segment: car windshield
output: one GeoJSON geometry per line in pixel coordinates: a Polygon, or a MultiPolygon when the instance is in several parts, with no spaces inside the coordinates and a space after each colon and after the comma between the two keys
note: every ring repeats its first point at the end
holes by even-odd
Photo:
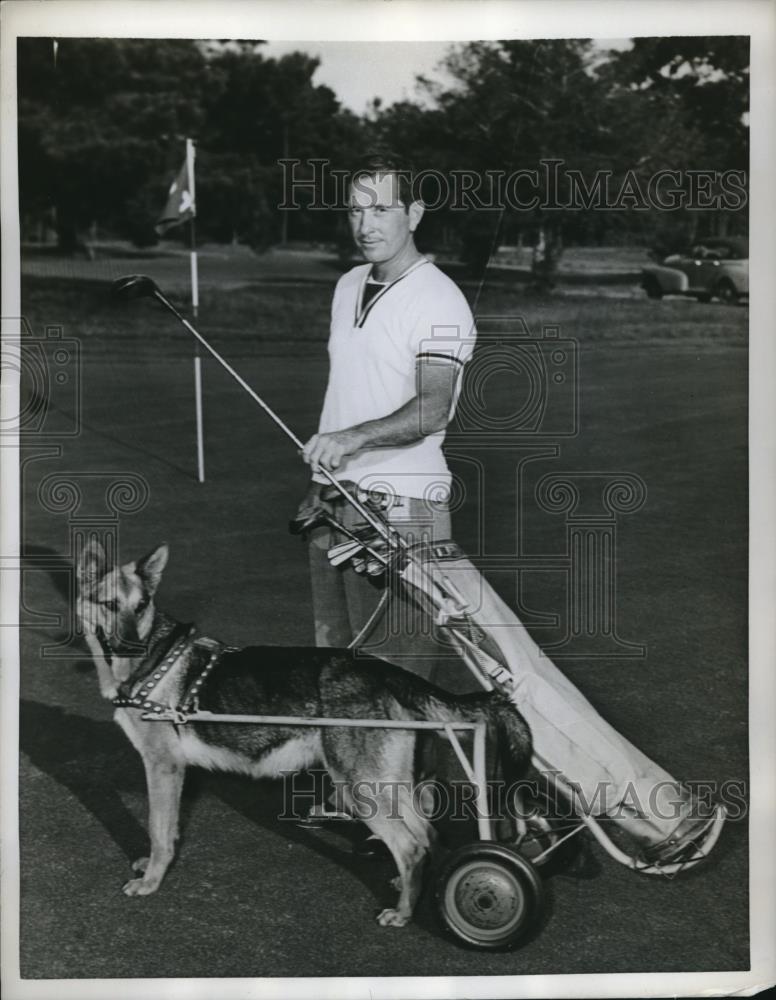
{"type": "Polygon", "coordinates": [[[715,243],[711,244],[696,244],[682,252],[681,255],[687,257],[698,260],[731,260],[742,259],[742,255],[735,246],[729,243],[715,243]]]}

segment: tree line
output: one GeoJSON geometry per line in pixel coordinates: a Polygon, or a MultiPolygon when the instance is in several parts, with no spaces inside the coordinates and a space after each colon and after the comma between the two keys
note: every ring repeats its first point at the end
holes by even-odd
{"type": "Polygon", "coordinates": [[[479,267],[498,243],[538,245],[633,243],[667,249],[696,236],[746,232],[747,209],[749,58],[748,37],[642,38],[623,50],[604,50],[587,40],[498,41],[451,46],[444,61],[446,84],[419,76],[417,98],[384,106],[375,98],[361,117],[344,108],[330,88],[313,82],[318,60],[300,52],[269,59],[257,42],[120,39],[18,39],[20,209],[23,235],[30,239],[53,227],[61,250],[71,250],[93,229],[146,246],[157,241],[154,225],[183,157],[183,138],[197,139],[197,228],[199,239],[244,242],[258,250],[284,240],[344,241],[347,229],[343,211],[300,210],[283,212],[284,159],[298,160],[302,177],[312,159],[329,159],[333,169],[346,170],[366,149],[387,148],[405,156],[430,175],[516,178],[513,198],[490,200],[470,186],[463,204],[441,200],[422,227],[427,247],[456,247],[473,268],[479,267]],[[575,180],[576,201],[566,199],[569,178],[575,180]]]}

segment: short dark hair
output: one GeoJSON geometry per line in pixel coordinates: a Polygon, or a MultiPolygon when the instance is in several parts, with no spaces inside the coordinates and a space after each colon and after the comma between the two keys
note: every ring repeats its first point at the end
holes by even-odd
{"type": "Polygon", "coordinates": [[[389,174],[393,174],[397,177],[399,198],[407,211],[411,203],[420,200],[415,188],[415,168],[408,160],[391,152],[385,151],[373,151],[358,160],[351,174],[351,184],[359,178],[389,174]]]}

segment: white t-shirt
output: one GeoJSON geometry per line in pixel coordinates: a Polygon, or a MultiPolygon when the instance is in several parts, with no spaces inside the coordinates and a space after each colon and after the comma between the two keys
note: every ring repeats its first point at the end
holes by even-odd
{"type": "MultiPolygon", "coordinates": [[[[472,313],[459,287],[431,262],[422,259],[368,300],[363,294],[372,265],[359,265],[341,277],[334,292],[329,343],[330,371],[327,390],[319,424],[319,433],[332,432],[391,414],[417,395],[416,370],[419,358],[442,364],[454,364],[461,370],[473,351],[476,333],[472,313]]],[[[402,496],[441,499],[449,493],[450,475],[442,450],[444,431],[425,437],[410,445],[367,449],[347,457],[337,471],[338,478],[352,481],[362,488],[402,496]]]]}

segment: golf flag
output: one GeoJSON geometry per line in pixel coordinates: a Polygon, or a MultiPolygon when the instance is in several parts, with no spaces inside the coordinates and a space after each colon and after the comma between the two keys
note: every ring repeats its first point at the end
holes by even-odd
{"type": "MultiPolygon", "coordinates": [[[[196,209],[195,166],[196,152],[194,140],[186,137],[186,158],[170,188],[165,207],[155,227],[157,234],[161,236],[169,229],[184,222],[189,222],[190,246],[191,299],[193,316],[196,320],[199,304],[198,281],[198,267],[195,228],[196,209]]],[[[197,345],[194,357],[195,407],[197,441],[197,476],[199,482],[205,482],[204,459],[202,376],[201,359],[197,345]]]]}
{"type": "Polygon", "coordinates": [[[162,235],[169,229],[183,222],[194,218],[196,214],[192,165],[188,155],[170,188],[167,201],[163,211],[155,227],[157,234],[162,235]]]}

